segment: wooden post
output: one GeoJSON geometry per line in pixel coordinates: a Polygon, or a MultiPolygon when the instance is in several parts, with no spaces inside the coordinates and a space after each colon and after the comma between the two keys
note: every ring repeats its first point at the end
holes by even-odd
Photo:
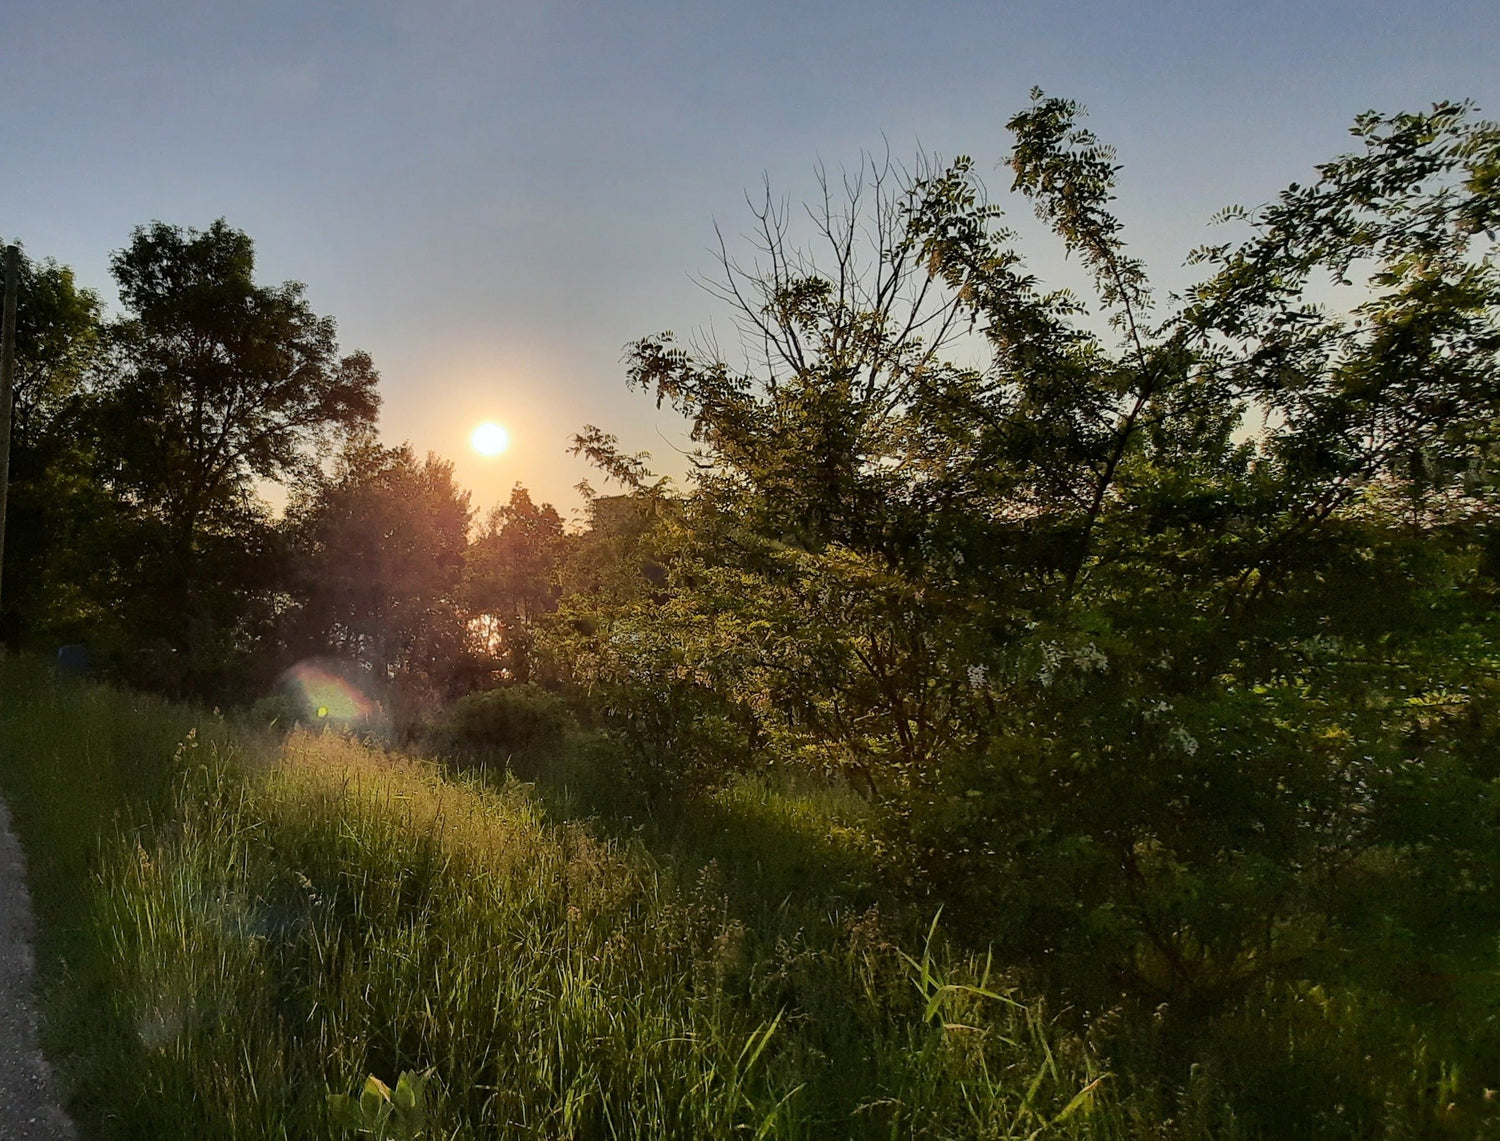
{"type": "MultiPolygon", "coordinates": [[[[11,243],[5,251],[3,321],[0,325],[0,585],[3,581],[6,514],[9,485],[9,470],[13,401],[13,376],[19,265],[19,248],[11,243]]],[[[0,654],[3,654],[3,640],[0,640],[0,654]]]]}

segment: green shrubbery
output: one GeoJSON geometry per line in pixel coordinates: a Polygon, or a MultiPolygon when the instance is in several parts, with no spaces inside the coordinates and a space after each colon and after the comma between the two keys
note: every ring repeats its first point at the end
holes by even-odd
{"type": "Polygon", "coordinates": [[[486,690],[466,695],[445,708],[431,722],[425,738],[432,746],[442,752],[462,757],[492,760],[503,764],[518,754],[555,751],[576,723],[563,699],[532,684],[486,690]]]}
{"type": "MultiPolygon", "coordinates": [[[[1207,1128],[1273,1136],[1419,1132],[1490,1112],[1481,1073],[1493,1050],[1475,1015],[1495,973],[1500,900],[1496,597],[1497,411],[1500,406],[1500,128],[1457,104],[1355,121],[1356,147],[1261,207],[1225,213],[1233,231],[1192,255],[1206,276],[1180,296],[1155,294],[1113,208],[1120,167],[1073,102],[1038,93],[1010,122],[1012,183],[1092,281],[1088,299],[1041,285],[968,158],[904,175],[878,166],[811,202],[803,230],[770,202],[755,216],[757,259],[723,261],[719,290],[757,344],[746,356],[663,334],[630,345],[628,382],[690,419],[696,444],[693,487],[655,545],[669,552],[664,587],[606,613],[590,648],[651,743],[657,787],[694,786],[707,753],[721,774],[750,756],[841,778],[870,797],[885,882],[944,906],[952,931],[1065,997],[1171,1117],[1220,1102],[1207,1128]],[[695,750],[693,733],[729,724],[739,733],[695,750]]],[[[657,485],[595,430],[578,445],[647,505],[657,485]]]]}

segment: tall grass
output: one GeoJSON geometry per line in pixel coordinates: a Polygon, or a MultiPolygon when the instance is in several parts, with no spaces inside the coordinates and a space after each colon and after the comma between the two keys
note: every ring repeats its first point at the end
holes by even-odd
{"type": "Polygon", "coordinates": [[[205,740],[226,740],[231,731],[222,719],[147,696],[90,684],[58,679],[32,659],[0,659],[0,786],[27,854],[34,906],[38,912],[41,964],[53,970],[63,963],[81,966],[90,954],[90,883],[105,840],[142,828],[172,812],[177,748],[190,732],[205,740]]]}
{"type": "MultiPolygon", "coordinates": [[[[78,851],[105,837],[90,879],[71,861],[45,892],[68,898],[103,980],[83,1000],[72,972],[54,974],[52,1043],[73,1083],[73,1107],[92,1134],[113,1138],[325,1138],[336,1134],[326,1095],[357,1090],[371,1073],[393,1082],[401,1071],[430,1072],[428,1137],[1003,1137],[1124,1135],[1124,1116],[1110,1106],[1111,1083],[1088,1048],[976,959],[943,950],[941,935],[901,948],[878,913],[853,906],[744,908],[733,897],[750,864],[726,847],[727,865],[663,862],[635,839],[599,835],[584,823],[551,821],[525,786],[492,787],[346,738],[295,733],[278,747],[237,736],[212,718],[197,728],[178,711],[90,688],[53,691],[40,682],[4,691],[4,727],[32,723],[29,737],[6,738],[5,793],[55,800],[32,808],[31,850],[51,822],[70,829],[78,851]],[[91,770],[98,796],[77,819],[47,772],[91,770]],[[58,713],[87,708],[91,730],[58,713]]],[[[776,827],[795,829],[797,813],[783,813],[776,827]]],[[[796,851],[817,854],[811,835],[796,851]]]]}
{"type": "Polygon", "coordinates": [[[504,781],[493,768],[466,776],[332,734],[268,738],[217,717],[98,686],[58,683],[27,663],[0,663],[0,782],[29,854],[47,994],[46,1044],[64,1072],[84,1135],[105,1138],[325,1138],[339,1135],[327,1095],[359,1091],[369,1075],[428,1074],[426,1137],[1117,1137],[1471,1137],[1497,1135],[1493,979],[1462,1000],[1414,1008],[1359,989],[1276,984],[1188,1035],[1159,1033],[1152,1011],[1129,1007],[1058,1019],[977,956],[947,945],[930,909],[895,911],[867,805],[828,786],[746,777],[673,819],[607,810],[610,770],[585,756],[530,759],[564,782],[607,776],[586,798],[504,781]]]}
{"type": "Polygon", "coordinates": [[[1062,1116],[1057,1132],[1088,1122],[1097,1077],[1083,1048],[958,963],[965,985],[944,981],[880,942],[876,923],[848,923],[824,949],[789,929],[758,956],[710,874],[677,886],[647,854],[542,820],[524,791],[447,780],[435,769],[337,738],[293,735],[273,769],[246,782],[225,777],[212,760],[186,776],[179,825],[157,845],[125,854],[106,873],[102,916],[123,975],[117,1018],[138,1030],[126,1068],[138,1076],[125,1136],[327,1136],[323,1094],[358,1087],[367,1075],[432,1070],[434,1135],[455,1137],[1028,1136],[1062,1116]]]}

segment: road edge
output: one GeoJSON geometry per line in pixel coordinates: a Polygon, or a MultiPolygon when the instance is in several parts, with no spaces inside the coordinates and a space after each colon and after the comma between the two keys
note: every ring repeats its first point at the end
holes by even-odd
{"type": "Polygon", "coordinates": [[[51,1067],[39,1047],[35,986],[34,920],[27,883],[25,854],[12,829],[9,809],[0,797],[0,1139],[7,1141],[77,1141],[77,1131],[56,1100],[56,1082],[51,1067]]]}

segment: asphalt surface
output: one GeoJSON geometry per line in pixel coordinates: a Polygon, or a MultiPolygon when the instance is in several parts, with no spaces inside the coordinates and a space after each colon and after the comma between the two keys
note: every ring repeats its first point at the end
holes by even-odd
{"type": "Polygon", "coordinates": [[[76,1130],[55,1101],[52,1073],[38,1046],[37,1020],[33,989],[34,978],[33,919],[26,882],[24,854],[11,829],[9,811],[0,800],[0,1141],[76,1141],[76,1130]]]}

